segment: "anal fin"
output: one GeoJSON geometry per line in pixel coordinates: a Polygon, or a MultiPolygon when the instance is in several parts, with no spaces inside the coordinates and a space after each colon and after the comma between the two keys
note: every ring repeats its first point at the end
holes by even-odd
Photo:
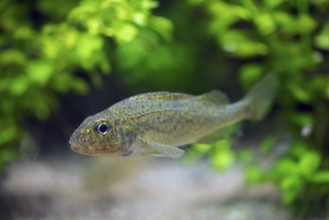
{"type": "Polygon", "coordinates": [[[208,144],[212,144],[220,140],[224,139],[228,139],[230,136],[231,135],[239,129],[239,125],[235,124],[217,130],[209,135],[204,137],[201,139],[197,141],[197,143],[208,144]]]}

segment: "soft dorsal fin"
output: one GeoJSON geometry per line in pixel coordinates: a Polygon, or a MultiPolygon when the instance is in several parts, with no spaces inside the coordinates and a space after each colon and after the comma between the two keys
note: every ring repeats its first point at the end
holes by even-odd
{"type": "Polygon", "coordinates": [[[179,93],[163,92],[149,92],[151,93],[147,93],[139,95],[134,96],[129,99],[136,99],[134,100],[143,99],[149,99],[166,100],[170,100],[187,99],[191,98],[194,96],[187,94],[183,93],[179,93]]]}
{"type": "Polygon", "coordinates": [[[195,100],[206,101],[216,104],[220,105],[224,105],[229,103],[229,99],[225,94],[220,91],[216,90],[212,90],[212,91],[205,93],[201,95],[197,96],[194,97],[195,100]]]}

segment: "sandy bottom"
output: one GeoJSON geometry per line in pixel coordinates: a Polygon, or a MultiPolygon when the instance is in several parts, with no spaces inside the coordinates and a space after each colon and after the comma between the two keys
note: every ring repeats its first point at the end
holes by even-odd
{"type": "Polygon", "coordinates": [[[235,166],[224,172],[217,172],[211,169],[206,162],[200,162],[193,165],[184,165],[181,161],[161,158],[150,159],[142,158],[103,158],[80,156],[69,158],[51,158],[51,159],[19,161],[12,164],[7,167],[0,183],[0,211],[1,219],[11,219],[15,220],[28,219],[42,219],[53,220],[82,219],[145,220],[219,220],[286,220],[290,219],[288,211],[280,205],[278,195],[272,185],[263,185],[255,187],[246,187],[241,166],[235,166]]]}

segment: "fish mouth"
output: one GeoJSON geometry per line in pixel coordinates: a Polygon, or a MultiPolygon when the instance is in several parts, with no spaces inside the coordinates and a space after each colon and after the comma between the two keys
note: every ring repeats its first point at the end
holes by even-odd
{"type": "Polygon", "coordinates": [[[73,141],[72,138],[69,140],[70,147],[71,149],[72,150],[77,153],[82,154],[86,154],[90,155],[92,154],[88,154],[85,149],[85,148],[73,141]]]}
{"type": "Polygon", "coordinates": [[[81,153],[83,148],[81,148],[83,147],[79,145],[72,142],[69,142],[71,146],[71,149],[76,152],[79,153],[81,153]]]}
{"type": "Polygon", "coordinates": [[[76,132],[74,132],[72,136],[71,136],[69,140],[70,148],[74,151],[78,153],[81,151],[79,149],[83,148],[79,145],[77,144],[76,143],[76,139],[74,133],[76,132]]]}
{"type": "Polygon", "coordinates": [[[72,136],[71,136],[69,140],[69,143],[71,146],[75,144],[74,143],[72,136]]]}

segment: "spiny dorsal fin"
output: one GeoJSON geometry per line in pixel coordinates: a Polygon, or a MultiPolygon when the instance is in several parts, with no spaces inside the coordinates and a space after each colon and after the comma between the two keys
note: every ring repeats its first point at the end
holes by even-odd
{"type": "Polygon", "coordinates": [[[220,105],[224,105],[229,103],[229,98],[223,93],[217,90],[213,90],[211,91],[195,97],[192,99],[203,101],[207,101],[216,104],[220,105]]]}
{"type": "Polygon", "coordinates": [[[166,100],[173,100],[184,99],[188,99],[193,97],[194,96],[183,93],[179,93],[161,92],[150,92],[152,93],[147,93],[139,95],[134,96],[129,99],[136,99],[134,100],[143,99],[149,99],[166,100]]]}

